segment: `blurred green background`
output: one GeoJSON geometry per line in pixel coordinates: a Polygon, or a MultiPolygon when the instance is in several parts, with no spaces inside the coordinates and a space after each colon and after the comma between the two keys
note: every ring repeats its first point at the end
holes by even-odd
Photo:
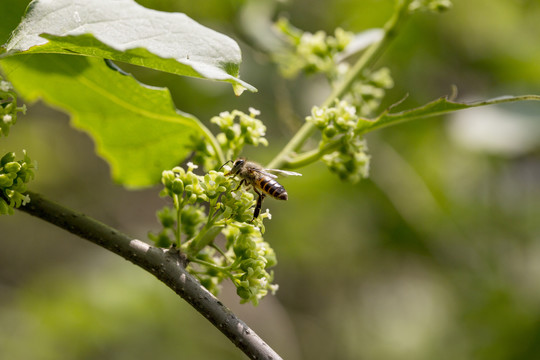
{"type": "MultiPolygon", "coordinates": [[[[540,359],[540,103],[522,103],[459,112],[449,117],[416,121],[368,135],[372,163],[370,179],[354,185],[341,182],[320,164],[301,169],[303,178],[284,181],[290,197],[289,202],[265,201],[273,214],[265,236],[277,253],[276,282],[281,286],[275,297],[269,296],[257,307],[239,304],[231,286],[225,286],[221,299],[286,359],[540,359]]],[[[0,359],[239,359],[245,357],[200,315],[150,275],[104,250],[21,212],[0,218],[0,359]]],[[[396,85],[388,94],[386,106],[410,94],[402,108],[415,106],[450,93],[452,84],[458,86],[460,99],[476,100],[503,95],[540,94],[540,2],[536,0],[454,0],[454,9],[439,16],[425,13],[414,16],[378,64],[391,69],[396,85]]],[[[222,111],[252,107],[261,109],[271,146],[248,150],[248,157],[262,163],[273,157],[309,112],[329,92],[321,78],[311,77],[285,81],[248,33],[253,26],[263,24],[245,12],[247,0],[146,0],[139,3],[159,10],[184,12],[203,24],[239,40],[243,53],[242,78],[260,89],[236,98],[228,85],[137,70],[140,80],[171,88],[177,107],[200,118],[215,132],[208,119],[222,111]]],[[[67,115],[38,103],[31,105],[7,138],[0,139],[0,152],[26,149],[40,165],[31,189],[143,240],[149,230],[158,230],[154,212],[164,204],[157,195],[159,188],[130,192],[112,183],[106,163],[94,154],[94,145],[87,135],[71,128],[67,115]]],[[[338,26],[356,32],[382,25],[392,12],[393,0],[291,0],[278,3],[277,12],[288,17],[295,26],[311,31],[322,29],[330,33],[338,26]]],[[[27,1],[15,0],[2,3],[2,44],[19,20],[27,1]]]]}

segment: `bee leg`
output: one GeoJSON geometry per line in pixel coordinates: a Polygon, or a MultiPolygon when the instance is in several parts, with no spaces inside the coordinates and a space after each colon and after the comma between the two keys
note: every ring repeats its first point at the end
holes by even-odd
{"type": "Polygon", "coordinates": [[[254,216],[252,220],[252,221],[256,219],[259,216],[262,205],[262,202],[265,196],[266,195],[259,193],[257,190],[256,192],[259,196],[257,200],[257,203],[254,212],[254,216]]]}
{"type": "Polygon", "coordinates": [[[243,179],[242,179],[239,184],[238,187],[233,191],[238,191],[238,190],[246,181],[243,179]]]}

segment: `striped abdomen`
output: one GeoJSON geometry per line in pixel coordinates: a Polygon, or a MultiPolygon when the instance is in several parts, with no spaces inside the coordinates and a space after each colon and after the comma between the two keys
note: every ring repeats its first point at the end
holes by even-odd
{"type": "Polygon", "coordinates": [[[265,193],[277,199],[284,200],[288,200],[288,195],[284,187],[275,180],[271,178],[267,177],[262,177],[257,180],[258,187],[265,193]]]}

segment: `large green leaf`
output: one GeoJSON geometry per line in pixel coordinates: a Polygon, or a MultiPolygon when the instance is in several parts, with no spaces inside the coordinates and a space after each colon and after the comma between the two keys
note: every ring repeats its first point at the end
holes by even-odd
{"type": "Polygon", "coordinates": [[[129,63],[176,74],[229,82],[233,84],[236,93],[240,94],[245,87],[253,92],[257,89],[238,78],[241,53],[238,44],[232,39],[199,24],[184,14],[162,12],[144,8],[132,0],[35,0],[29,6],[23,19],[10,40],[4,47],[4,56],[32,53],[49,53],[76,54],[110,59],[129,63]]]}
{"type": "Polygon", "coordinates": [[[127,186],[134,187],[148,186],[158,182],[163,169],[170,168],[184,160],[191,150],[187,147],[190,141],[190,136],[206,137],[209,144],[215,144],[215,139],[195,117],[176,111],[168,89],[149,87],[141,84],[132,77],[110,69],[103,60],[98,58],[49,54],[10,57],[0,60],[3,70],[18,91],[30,102],[42,98],[49,104],[66,110],[70,113],[74,125],[90,133],[95,141],[97,152],[109,162],[115,180],[127,186]]]}
{"type": "Polygon", "coordinates": [[[390,114],[392,107],[385,111],[375,119],[360,119],[357,126],[356,132],[360,134],[366,133],[377,129],[401,123],[407,121],[441,115],[447,113],[459,110],[475,107],[498,104],[509,102],[532,100],[540,101],[540,95],[525,95],[521,96],[508,96],[500,97],[488,100],[468,103],[457,102],[450,100],[446,97],[442,97],[420,107],[390,114]]]}

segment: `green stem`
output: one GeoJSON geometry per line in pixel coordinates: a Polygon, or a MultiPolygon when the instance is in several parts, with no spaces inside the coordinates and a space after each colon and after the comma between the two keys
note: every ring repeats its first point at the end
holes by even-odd
{"type": "Polygon", "coordinates": [[[228,257],[223,250],[216,245],[214,244],[211,245],[211,246],[222,255],[224,259],[225,259],[228,263],[230,259],[228,257]]]}
{"type": "Polygon", "coordinates": [[[342,144],[341,138],[340,138],[326,144],[322,147],[305,152],[296,156],[292,159],[288,161],[287,165],[291,168],[298,168],[306,166],[312,163],[317,161],[325,155],[339,148],[342,144]]]}
{"type": "Polygon", "coordinates": [[[223,227],[223,225],[216,225],[215,223],[217,219],[213,216],[216,211],[217,198],[211,200],[209,204],[209,211],[207,221],[198,234],[191,241],[187,247],[187,252],[188,256],[193,257],[203,249],[203,248],[212,243],[215,238],[219,233],[223,227]]]}
{"type": "Polygon", "coordinates": [[[190,242],[188,248],[185,250],[189,257],[193,257],[199,252],[206,246],[210,244],[221,231],[223,228],[223,226],[212,226],[210,227],[204,226],[196,237],[190,242]]]}
{"type": "Polygon", "coordinates": [[[177,218],[176,237],[176,245],[178,249],[180,249],[181,243],[181,211],[183,207],[183,203],[182,199],[179,195],[175,194],[174,197],[174,204],[177,214],[177,218]]]}
{"type": "MultiPolygon", "coordinates": [[[[398,34],[398,30],[409,16],[408,7],[412,0],[398,0],[397,7],[393,15],[387,22],[384,27],[384,34],[383,38],[366,49],[366,50],[346,75],[343,81],[337,84],[330,95],[323,103],[322,107],[331,105],[335,100],[344,96],[348,91],[358,76],[366,69],[372,66],[398,34]]],[[[298,131],[289,142],[275,158],[268,164],[267,168],[292,168],[290,156],[301,149],[306,140],[312,135],[316,128],[313,123],[306,122],[298,131]]]]}
{"type": "Polygon", "coordinates": [[[220,145],[216,138],[208,128],[201,123],[200,125],[202,130],[203,130],[205,136],[214,150],[215,153],[219,164],[223,164],[226,160],[220,145]]]}
{"type": "Polygon", "coordinates": [[[228,272],[228,268],[222,267],[203,260],[198,259],[194,257],[193,258],[189,258],[189,259],[191,262],[200,264],[218,271],[223,272],[228,272]]]}

